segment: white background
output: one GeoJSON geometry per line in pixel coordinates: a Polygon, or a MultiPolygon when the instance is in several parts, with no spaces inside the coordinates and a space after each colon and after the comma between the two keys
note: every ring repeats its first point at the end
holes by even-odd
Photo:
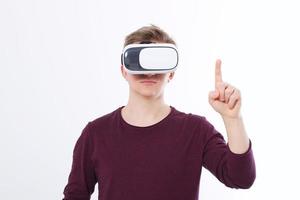
{"type": "MultiPolygon", "coordinates": [[[[253,1],[225,0],[146,1],[136,0],[119,1],[87,0],[0,0],[0,179],[0,198],[6,200],[27,199],[60,200],[70,171],[73,146],[87,122],[114,110],[118,107],[127,103],[128,87],[120,72],[120,55],[125,36],[140,27],[152,23],[158,25],[172,36],[177,41],[180,54],[180,64],[174,78],[168,85],[165,92],[165,101],[179,110],[205,116],[227,138],[222,119],[210,106],[207,100],[209,91],[214,89],[214,64],[217,57],[222,59],[223,79],[240,89],[242,94],[242,112],[247,132],[252,141],[257,169],[257,177],[253,186],[248,190],[239,190],[227,188],[205,169],[202,173],[199,199],[206,200],[221,199],[225,200],[276,199],[296,199],[298,195],[300,174],[299,155],[299,71],[300,33],[299,22],[300,14],[298,1],[286,0],[253,1]]],[[[96,186],[92,199],[96,200],[98,192],[96,186]]]]}

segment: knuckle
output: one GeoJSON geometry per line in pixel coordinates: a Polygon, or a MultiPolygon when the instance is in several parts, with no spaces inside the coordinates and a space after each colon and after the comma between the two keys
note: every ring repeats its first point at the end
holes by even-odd
{"type": "Polygon", "coordinates": [[[226,95],[230,95],[232,92],[232,90],[230,89],[226,89],[225,92],[226,95]]]}

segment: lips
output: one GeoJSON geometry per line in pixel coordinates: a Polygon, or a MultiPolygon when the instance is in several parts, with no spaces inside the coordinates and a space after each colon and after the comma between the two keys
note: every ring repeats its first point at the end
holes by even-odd
{"type": "Polygon", "coordinates": [[[139,82],[144,83],[153,83],[153,84],[158,82],[154,80],[144,80],[139,82]]]}

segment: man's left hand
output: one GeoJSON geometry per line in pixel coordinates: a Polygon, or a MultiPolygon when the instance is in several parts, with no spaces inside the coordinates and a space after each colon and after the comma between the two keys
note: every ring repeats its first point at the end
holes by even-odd
{"type": "Polygon", "coordinates": [[[216,112],[220,113],[223,118],[239,118],[240,116],[241,100],[241,94],[239,90],[231,85],[225,82],[224,83],[222,79],[221,66],[221,60],[217,59],[215,66],[215,90],[210,92],[209,95],[209,102],[216,112]]]}

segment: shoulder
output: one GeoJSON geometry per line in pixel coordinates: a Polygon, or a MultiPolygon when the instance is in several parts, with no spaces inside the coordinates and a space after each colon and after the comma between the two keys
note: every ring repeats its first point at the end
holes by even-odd
{"type": "Polygon", "coordinates": [[[173,117],[173,121],[174,120],[177,122],[185,122],[186,125],[191,126],[197,126],[199,127],[208,123],[209,123],[204,115],[196,114],[192,112],[187,112],[181,111],[177,109],[175,109],[173,117]]]}
{"type": "Polygon", "coordinates": [[[190,112],[186,112],[179,110],[178,109],[173,107],[174,109],[174,118],[178,119],[179,120],[187,119],[195,122],[198,122],[204,119],[205,117],[199,114],[197,114],[190,112]]]}
{"type": "Polygon", "coordinates": [[[218,131],[214,125],[206,117],[202,115],[191,113],[189,113],[185,115],[187,115],[189,120],[188,127],[189,129],[194,131],[195,132],[200,134],[203,140],[203,141],[207,141],[215,137],[221,137],[223,138],[222,134],[218,131]]]}
{"type": "Polygon", "coordinates": [[[90,129],[98,129],[98,130],[102,129],[102,130],[106,128],[107,127],[115,125],[113,123],[117,121],[118,119],[118,113],[121,108],[122,107],[119,107],[114,110],[114,111],[107,113],[88,122],[88,126],[90,126],[90,129]]]}
{"type": "Polygon", "coordinates": [[[189,136],[193,137],[195,141],[199,141],[199,143],[198,143],[200,146],[205,144],[211,137],[216,136],[218,135],[216,130],[212,124],[207,119],[204,115],[196,114],[192,112],[188,112],[176,111],[173,118],[175,121],[172,122],[173,126],[178,130],[182,129],[184,133],[189,136]]]}
{"type": "Polygon", "coordinates": [[[83,144],[88,144],[89,146],[93,146],[91,145],[94,141],[95,143],[95,137],[99,137],[103,133],[108,131],[111,126],[112,128],[115,124],[111,123],[114,122],[116,120],[117,116],[117,111],[121,108],[117,108],[117,109],[109,113],[103,115],[95,119],[89,120],[86,124],[82,130],[80,135],[78,139],[77,140],[76,146],[79,146],[83,144]]]}

